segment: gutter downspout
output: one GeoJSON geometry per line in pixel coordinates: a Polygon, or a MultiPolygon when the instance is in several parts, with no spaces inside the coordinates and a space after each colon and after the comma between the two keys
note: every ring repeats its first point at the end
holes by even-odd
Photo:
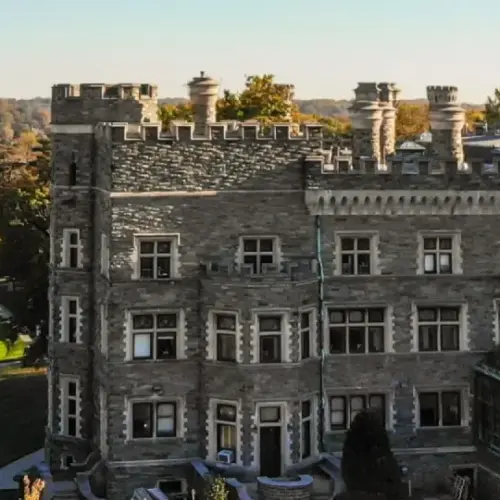
{"type": "Polygon", "coordinates": [[[317,270],[318,278],[318,308],[317,335],[320,354],[319,391],[320,395],[319,402],[319,433],[318,440],[320,453],[325,453],[325,443],[324,439],[325,429],[325,418],[326,404],[324,390],[324,370],[325,360],[323,327],[324,321],[324,270],[322,256],[322,237],[321,216],[317,215],[315,219],[316,247],[317,270]]]}

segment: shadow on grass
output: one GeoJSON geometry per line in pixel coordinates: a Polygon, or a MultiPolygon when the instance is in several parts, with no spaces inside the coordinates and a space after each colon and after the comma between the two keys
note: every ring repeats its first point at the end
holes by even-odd
{"type": "Polygon", "coordinates": [[[47,380],[43,370],[35,374],[24,373],[20,371],[8,373],[0,369],[0,468],[5,465],[37,450],[44,447],[44,435],[47,418],[47,380]]]}

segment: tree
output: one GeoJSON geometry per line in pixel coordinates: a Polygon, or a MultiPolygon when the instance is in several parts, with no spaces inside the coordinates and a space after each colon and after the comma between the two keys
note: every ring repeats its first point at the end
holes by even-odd
{"type": "Polygon", "coordinates": [[[209,477],[208,480],[208,486],[206,494],[206,500],[227,500],[229,494],[227,485],[223,477],[209,477]]]}
{"type": "Polygon", "coordinates": [[[466,128],[468,132],[473,132],[477,123],[483,123],[485,120],[485,112],[480,109],[467,109],[465,114],[466,124],[466,128]]]}
{"type": "Polygon", "coordinates": [[[342,476],[346,486],[346,496],[350,498],[378,497],[390,500],[400,500],[403,494],[401,470],[390,448],[388,435],[378,414],[372,411],[365,411],[358,414],[353,421],[348,431],[344,445],[342,459],[342,476]]]}
{"type": "Polygon", "coordinates": [[[493,96],[487,98],[487,101],[485,107],[485,115],[488,126],[494,128],[498,128],[500,121],[500,88],[496,88],[494,91],[493,96]]]}
{"type": "Polygon", "coordinates": [[[407,140],[412,140],[429,129],[429,111],[427,105],[410,104],[406,103],[400,103],[397,110],[396,127],[396,138],[398,141],[407,140]]]}
{"type": "Polygon", "coordinates": [[[165,105],[159,108],[159,118],[162,123],[164,129],[168,129],[168,128],[173,121],[193,121],[193,109],[191,103],[181,103],[173,106],[172,104],[165,105]]]}
{"type": "Polygon", "coordinates": [[[12,144],[0,151],[0,208],[0,276],[7,276],[22,285],[20,290],[9,295],[11,302],[4,304],[14,313],[14,327],[25,327],[32,331],[40,324],[47,324],[47,302],[49,243],[49,191],[50,169],[50,145],[49,140],[34,138],[30,134],[20,138],[12,144]]]}

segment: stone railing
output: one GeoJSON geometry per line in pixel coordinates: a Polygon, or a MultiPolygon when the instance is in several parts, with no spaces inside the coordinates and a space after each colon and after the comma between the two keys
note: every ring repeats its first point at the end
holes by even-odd
{"type": "Polygon", "coordinates": [[[279,478],[257,477],[257,491],[260,500],[284,500],[288,498],[292,498],[295,500],[310,500],[312,492],[313,478],[308,475],[302,475],[292,478],[279,478]]]}

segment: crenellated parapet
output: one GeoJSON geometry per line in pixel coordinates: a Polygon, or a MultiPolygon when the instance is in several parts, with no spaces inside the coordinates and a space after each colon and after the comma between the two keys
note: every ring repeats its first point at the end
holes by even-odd
{"type": "Polygon", "coordinates": [[[120,123],[104,123],[97,126],[96,133],[101,137],[106,137],[115,142],[140,141],[192,141],[196,142],[209,141],[235,141],[239,140],[248,141],[301,141],[308,140],[321,141],[323,134],[323,126],[318,123],[307,123],[300,126],[290,123],[276,123],[269,127],[264,127],[258,122],[218,122],[206,124],[205,135],[195,134],[196,124],[191,122],[174,122],[168,131],[164,131],[161,123],[144,123],[140,124],[120,123]],[[298,127],[300,132],[296,133],[298,127]]]}
{"type": "Polygon", "coordinates": [[[158,111],[158,93],[157,86],[152,84],[124,83],[117,84],[88,83],[84,84],[57,84],[52,87],[52,101],[51,106],[52,124],[94,125],[100,122],[125,122],[138,123],[144,121],[157,121],[158,111]]]}

